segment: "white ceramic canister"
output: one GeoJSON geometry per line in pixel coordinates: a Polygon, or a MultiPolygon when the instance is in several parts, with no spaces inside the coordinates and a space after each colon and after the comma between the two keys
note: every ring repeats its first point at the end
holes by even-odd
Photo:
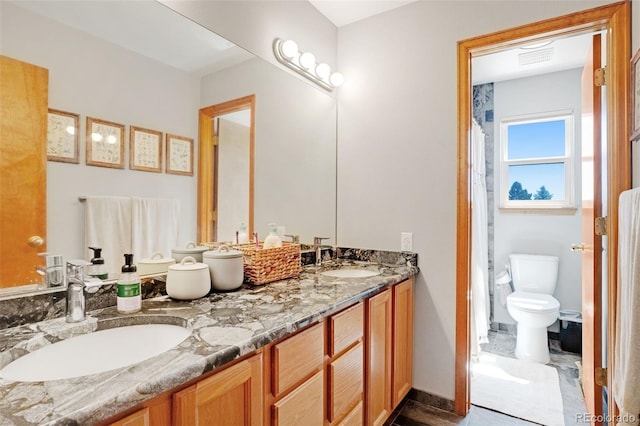
{"type": "Polygon", "coordinates": [[[198,262],[203,262],[202,254],[206,251],[211,250],[206,246],[197,246],[194,242],[190,241],[182,248],[176,248],[172,249],[172,257],[176,259],[176,262],[181,262],[185,257],[190,256],[194,258],[198,262]]]}
{"type": "Polygon", "coordinates": [[[213,289],[226,291],[231,290],[235,290],[241,286],[244,278],[243,251],[229,249],[225,244],[216,250],[203,252],[203,260],[209,267],[213,289]]]}
{"type": "Polygon", "coordinates": [[[167,275],[166,286],[167,294],[174,299],[185,300],[191,300],[200,298],[208,294],[211,289],[211,285],[209,268],[206,264],[197,262],[193,257],[187,256],[179,263],[169,266],[167,275]]]}
{"type": "Polygon", "coordinates": [[[175,264],[176,262],[174,258],[166,258],[159,252],[154,252],[150,258],[145,258],[138,261],[137,268],[137,272],[139,276],[147,275],[162,274],[167,273],[169,266],[175,264]]]}

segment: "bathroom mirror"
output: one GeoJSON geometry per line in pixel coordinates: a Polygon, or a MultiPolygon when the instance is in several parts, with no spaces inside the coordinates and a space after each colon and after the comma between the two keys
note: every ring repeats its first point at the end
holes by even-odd
{"type": "MultiPolygon", "coordinates": [[[[47,161],[47,252],[61,255],[66,259],[91,257],[84,241],[84,205],[78,198],[94,195],[131,196],[178,199],[180,203],[180,245],[196,239],[197,169],[191,176],[166,173],[163,154],[162,172],[158,173],[129,169],[129,130],[133,126],[194,140],[194,160],[198,153],[198,109],[251,94],[256,96],[255,139],[254,214],[255,231],[266,236],[268,222],[276,222],[289,234],[299,235],[302,242],[310,242],[315,235],[335,235],[336,125],[336,100],[326,92],[293,76],[262,59],[249,54],[234,62],[227,58],[224,68],[203,68],[187,71],[137,52],[150,22],[174,39],[185,25],[197,25],[162,4],[150,1],[128,2],[56,2],[2,1],[0,5],[0,54],[49,69],[49,107],[79,115],[79,164],[47,161]],[[125,167],[121,169],[86,165],[86,123],[88,116],[125,126],[125,167]],[[58,15],[74,15],[100,17],[97,21],[85,20],[83,30],[57,21],[58,15]],[[139,15],[142,5],[160,8],[171,13],[162,21],[139,15]],[[112,31],[124,37],[119,43],[86,32],[93,31],[112,31]],[[128,9],[113,13],[104,8],[90,14],[88,8],[108,5],[115,4],[128,9]],[[139,34],[132,34],[125,27],[125,21],[137,23],[139,34]],[[42,13],[27,7],[29,3],[53,8],[42,13]],[[64,10],[62,6],[75,8],[75,13],[64,10]]],[[[168,50],[170,41],[166,40],[155,49],[168,50]]],[[[177,47],[176,51],[189,51],[192,44],[177,47]]],[[[237,47],[225,40],[227,53],[237,47]]],[[[119,264],[122,259],[104,259],[119,264]]]]}

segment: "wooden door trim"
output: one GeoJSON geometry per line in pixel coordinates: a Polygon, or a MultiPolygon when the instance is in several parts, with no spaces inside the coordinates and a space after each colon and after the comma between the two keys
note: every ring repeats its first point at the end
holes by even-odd
{"type": "Polygon", "coordinates": [[[250,109],[249,162],[249,197],[248,230],[249,236],[253,232],[254,218],[254,179],[255,135],[255,94],[199,109],[199,147],[198,172],[197,232],[198,242],[209,242],[213,233],[213,227],[208,215],[213,208],[214,202],[213,145],[202,141],[212,141],[214,130],[212,119],[216,116],[245,109],[250,109]]]}
{"type": "MultiPolygon", "coordinates": [[[[471,226],[470,141],[472,116],[471,105],[471,55],[505,48],[527,41],[543,39],[562,34],[603,30],[607,29],[607,143],[608,157],[607,161],[608,271],[608,369],[612,373],[613,351],[615,334],[617,270],[617,201],[620,193],[631,186],[630,151],[628,141],[629,117],[630,113],[628,104],[630,43],[630,3],[626,0],[620,2],[465,40],[458,42],[458,164],[457,183],[456,320],[455,391],[454,411],[460,415],[466,415],[470,405],[468,364],[470,357],[470,290],[471,226]]],[[[612,374],[609,374],[609,414],[615,413],[612,388],[612,374]]]]}

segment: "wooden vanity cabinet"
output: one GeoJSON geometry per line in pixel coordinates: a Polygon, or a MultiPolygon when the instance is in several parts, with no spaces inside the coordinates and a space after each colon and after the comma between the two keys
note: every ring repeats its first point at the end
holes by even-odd
{"type": "Polygon", "coordinates": [[[397,406],[412,387],[413,341],[413,279],[409,279],[393,286],[367,300],[366,313],[365,362],[366,367],[365,422],[366,426],[383,424],[393,410],[397,406]]]}
{"type": "Polygon", "coordinates": [[[178,426],[211,425],[263,426],[263,388],[262,353],[258,354],[246,359],[187,388],[175,393],[173,397],[173,424],[178,426]]]}
{"type": "Polygon", "coordinates": [[[330,317],[328,321],[329,327],[327,374],[327,425],[362,425],[363,421],[362,410],[364,395],[364,301],[359,303],[341,312],[330,317]]]}
{"type": "Polygon", "coordinates": [[[321,321],[292,336],[274,344],[269,345],[265,350],[265,405],[264,409],[266,423],[275,426],[291,425],[322,426],[324,421],[324,374],[323,367],[325,348],[325,322],[321,321]]]}

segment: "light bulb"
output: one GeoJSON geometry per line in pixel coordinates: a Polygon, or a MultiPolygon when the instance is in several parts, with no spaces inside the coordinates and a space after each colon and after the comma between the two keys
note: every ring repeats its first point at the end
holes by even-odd
{"type": "Polygon", "coordinates": [[[330,78],[330,82],[334,87],[338,87],[341,86],[344,82],[344,78],[342,74],[338,72],[331,74],[330,78]]]}
{"type": "Polygon", "coordinates": [[[116,137],[113,135],[109,135],[107,138],[107,142],[110,144],[115,144],[116,142],[116,137]]]}
{"type": "Polygon", "coordinates": [[[68,134],[73,135],[75,134],[75,127],[73,126],[67,126],[65,130],[68,134]]]}
{"type": "Polygon", "coordinates": [[[298,47],[294,40],[287,40],[281,44],[281,50],[282,54],[286,57],[291,58],[295,57],[298,53],[298,47]]]}
{"type": "Polygon", "coordinates": [[[101,142],[103,138],[101,134],[95,132],[91,134],[91,137],[92,141],[97,142],[101,142]]]}
{"type": "Polygon", "coordinates": [[[330,76],[331,72],[330,67],[328,64],[324,63],[319,63],[316,68],[316,75],[322,79],[326,79],[330,76]]]}
{"type": "Polygon", "coordinates": [[[302,53],[299,59],[300,65],[304,68],[308,70],[312,70],[315,64],[315,57],[312,53],[308,52],[304,52],[306,53],[302,53]]]}

